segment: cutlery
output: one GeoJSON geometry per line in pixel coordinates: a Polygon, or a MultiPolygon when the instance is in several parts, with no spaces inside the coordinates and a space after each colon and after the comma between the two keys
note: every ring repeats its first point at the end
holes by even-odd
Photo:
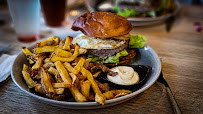
{"type": "Polygon", "coordinates": [[[178,104],[172,91],[169,85],[165,79],[164,80],[164,76],[162,72],[163,71],[161,71],[160,75],[157,81],[163,84],[164,85],[169,96],[169,98],[171,102],[175,113],[178,114],[182,114],[182,112],[178,104]]]}

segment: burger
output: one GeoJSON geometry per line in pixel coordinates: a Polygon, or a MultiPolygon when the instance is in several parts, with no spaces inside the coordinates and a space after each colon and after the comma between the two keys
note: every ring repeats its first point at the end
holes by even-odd
{"type": "Polygon", "coordinates": [[[87,49],[87,53],[85,56],[88,58],[93,58],[91,62],[101,63],[107,66],[112,67],[116,65],[126,65],[133,59],[136,54],[136,50],[132,48],[134,48],[138,47],[135,45],[144,45],[145,40],[144,36],[138,35],[130,35],[129,33],[133,28],[130,22],[125,18],[114,13],[102,11],[98,11],[96,12],[87,12],[76,19],[73,24],[71,29],[75,31],[80,31],[84,34],[81,34],[73,38],[72,43],[75,44],[77,43],[81,47],[87,49]]]}

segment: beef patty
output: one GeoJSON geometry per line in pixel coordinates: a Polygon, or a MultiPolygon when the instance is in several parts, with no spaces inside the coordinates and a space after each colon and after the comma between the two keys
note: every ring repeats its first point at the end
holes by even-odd
{"type": "Polygon", "coordinates": [[[107,56],[109,57],[127,48],[128,46],[128,41],[125,42],[127,43],[125,43],[119,47],[112,49],[88,49],[87,53],[88,51],[88,55],[89,54],[96,56],[100,58],[107,56]]]}

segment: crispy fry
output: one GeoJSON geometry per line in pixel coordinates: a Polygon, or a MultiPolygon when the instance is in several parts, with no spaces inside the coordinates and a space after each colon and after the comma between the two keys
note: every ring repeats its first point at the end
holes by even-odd
{"type": "Polygon", "coordinates": [[[72,56],[72,53],[61,49],[57,49],[55,53],[57,55],[63,57],[67,57],[68,58],[72,56]]]}
{"type": "Polygon", "coordinates": [[[55,79],[57,83],[59,83],[63,82],[63,81],[60,75],[58,74],[54,76],[55,79]]]}
{"type": "Polygon", "coordinates": [[[118,93],[115,97],[115,98],[129,94],[130,93],[126,93],[122,92],[120,93],[118,93]]]}
{"type": "Polygon", "coordinates": [[[47,58],[44,60],[44,64],[45,63],[53,62],[49,59],[51,58],[47,58]]]}
{"type": "Polygon", "coordinates": [[[69,73],[72,79],[72,83],[73,85],[76,81],[77,80],[78,80],[77,76],[75,74],[71,73],[69,73]]]}
{"type": "Polygon", "coordinates": [[[85,80],[86,76],[87,78],[87,73],[85,68],[83,67],[81,67],[81,70],[80,70],[85,80]]]}
{"type": "MultiPolygon", "coordinates": [[[[28,55],[32,55],[34,54],[25,47],[22,47],[22,49],[23,53],[27,56],[28,55]]],[[[34,62],[34,61],[28,58],[30,64],[33,64],[34,62]]]]}
{"type": "Polygon", "coordinates": [[[61,83],[52,83],[52,86],[55,88],[68,88],[72,87],[72,84],[66,83],[67,82],[63,82],[61,83]]]}
{"type": "MultiPolygon", "coordinates": [[[[87,51],[87,49],[81,48],[79,50],[79,56],[81,54],[85,54],[87,51]]],[[[70,52],[74,52],[75,49],[71,49],[70,52]]]]}
{"type": "Polygon", "coordinates": [[[51,67],[54,67],[54,63],[50,62],[46,63],[43,65],[43,68],[48,69],[51,67]]]}
{"type": "Polygon", "coordinates": [[[94,79],[95,78],[102,72],[100,71],[99,71],[94,74],[93,75],[94,79]]]}
{"type": "Polygon", "coordinates": [[[77,87],[74,86],[70,88],[71,93],[74,98],[77,102],[83,102],[88,100],[86,99],[85,96],[82,95],[79,91],[77,87]]]}
{"type": "Polygon", "coordinates": [[[91,62],[93,58],[90,58],[86,59],[86,61],[87,63],[91,62]]]}
{"type": "Polygon", "coordinates": [[[35,89],[35,91],[41,93],[41,94],[45,94],[45,91],[43,91],[42,86],[41,84],[36,84],[35,89]]]}
{"type": "Polygon", "coordinates": [[[119,94],[120,93],[128,93],[128,94],[133,92],[129,90],[111,90],[111,92],[115,95],[119,94]]]}
{"type": "Polygon", "coordinates": [[[28,65],[24,64],[23,67],[23,71],[25,71],[29,73],[31,73],[31,69],[32,70],[28,65]]]}
{"type": "Polygon", "coordinates": [[[75,48],[74,54],[69,58],[60,57],[56,56],[53,56],[51,59],[51,61],[56,62],[56,61],[69,62],[73,61],[78,55],[79,53],[78,52],[79,48],[78,44],[75,48]]]}
{"type": "Polygon", "coordinates": [[[33,65],[32,70],[37,69],[39,69],[41,67],[44,57],[42,56],[40,56],[35,64],[33,65]]]}
{"type": "Polygon", "coordinates": [[[36,83],[31,79],[33,78],[31,78],[29,73],[25,71],[22,71],[23,77],[27,84],[29,88],[31,88],[35,87],[36,83]]]}
{"type": "Polygon", "coordinates": [[[106,99],[111,99],[115,98],[114,94],[110,91],[106,92],[102,94],[104,95],[106,99]]]}
{"type": "Polygon", "coordinates": [[[86,60],[82,57],[81,57],[77,65],[74,67],[73,72],[74,74],[78,74],[80,70],[80,67],[84,65],[85,61],[86,60]]]}
{"type": "Polygon", "coordinates": [[[72,81],[68,73],[63,64],[59,61],[58,61],[54,63],[56,67],[56,68],[60,75],[63,81],[68,83],[71,84],[72,82],[72,81]]]}
{"type": "Polygon", "coordinates": [[[73,67],[69,64],[71,63],[65,62],[64,65],[68,72],[72,73],[73,69],[73,67]]]}
{"type": "Polygon", "coordinates": [[[87,78],[91,83],[93,91],[94,91],[95,95],[95,101],[99,103],[100,104],[104,105],[105,100],[106,100],[99,88],[96,83],[91,73],[89,72],[91,71],[86,70],[87,78]]]}
{"type": "Polygon", "coordinates": [[[63,49],[68,50],[70,50],[70,46],[71,40],[69,36],[67,36],[66,39],[66,41],[63,47],[63,49]]]}
{"type": "Polygon", "coordinates": [[[42,80],[41,81],[43,89],[46,93],[55,93],[54,89],[51,83],[49,76],[48,75],[50,74],[46,73],[46,72],[42,67],[41,70],[42,74],[41,72],[41,78],[42,80]]]}
{"type": "Polygon", "coordinates": [[[22,50],[25,55],[32,55],[34,54],[25,47],[22,47],[22,50]]]}
{"type": "Polygon", "coordinates": [[[82,82],[80,91],[81,91],[82,94],[88,99],[89,99],[89,96],[91,83],[89,80],[85,80],[87,81],[82,82]]]}
{"type": "Polygon", "coordinates": [[[87,51],[87,49],[81,48],[79,50],[79,54],[85,54],[87,51]]]}
{"type": "Polygon", "coordinates": [[[57,70],[53,67],[50,67],[48,70],[49,73],[53,75],[58,75],[59,74],[57,70]]]}
{"type": "Polygon", "coordinates": [[[56,92],[54,93],[59,94],[63,94],[65,89],[63,88],[58,88],[53,90],[56,92]]]}
{"type": "Polygon", "coordinates": [[[54,36],[54,37],[47,38],[46,40],[39,42],[38,41],[35,45],[35,47],[41,47],[49,45],[49,42],[53,41],[55,42],[51,45],[55,45],[54,46],[58,44],[60,40],[58,36],[54,36]]]}
{"type": "Polygon", "coordinates": [[[52,52],[56,51],[57,47],[55,46],[43,46],[45,47],[41,47],[35,48],[35,52],[36,54],[48,52],[52,52]]]}

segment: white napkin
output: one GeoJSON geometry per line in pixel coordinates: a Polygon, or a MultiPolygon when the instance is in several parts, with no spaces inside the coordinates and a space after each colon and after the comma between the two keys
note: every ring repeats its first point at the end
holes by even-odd
{"type": "Polygon", "coordinates": [[[12,65],[17,55],[13,55],[3,54],[4,55],[0,56],[0,82],[4,81],[9,75],[12,67],[12,65]]]}

